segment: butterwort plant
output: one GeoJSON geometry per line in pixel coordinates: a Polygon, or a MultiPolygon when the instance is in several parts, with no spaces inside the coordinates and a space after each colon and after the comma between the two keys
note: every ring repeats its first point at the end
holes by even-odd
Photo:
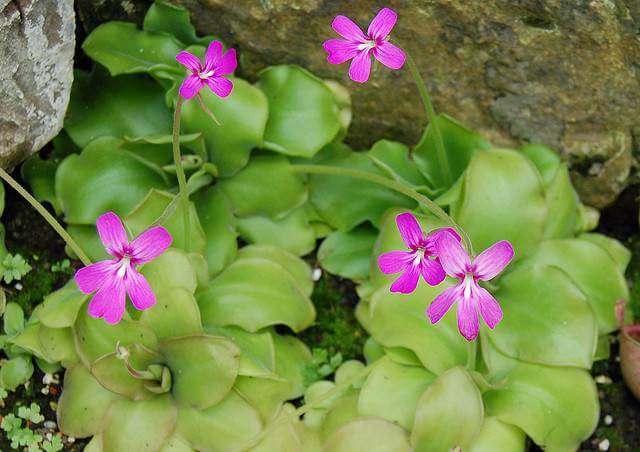
{"type": "Polygon", "coordinates": [[[137,270],[137,266],[145,264],[162,254],[172,244],[172,237],[163,226],[155,226],[148,229],[131,241],[128,240],[127,233],[119,217],[114,212],[108,212],[97,218],[96,227],[101,241],[113,259],[101,261],[79,269],[74,276],[80,291],[86,294],[95,293],[88,307],[88,312],[92,317],[103,318],[108,324],[116,324],[123,318],[127,294],[135,308],[142,311],[153,307],[156,303],[156,298],[146,278],[137,270]]]}

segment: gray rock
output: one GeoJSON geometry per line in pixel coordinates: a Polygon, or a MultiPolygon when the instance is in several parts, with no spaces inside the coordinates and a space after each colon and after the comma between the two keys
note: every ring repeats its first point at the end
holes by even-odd
{"type": "Polygon", "coordinates": [[[38,150],[58,133],[62,125],[69,98],[73,75],[73,57],[75,42],[75,18],[72,0],[0,0],[0,167],[11,168],[38,150]]]}
{"type": "MultiPolygon", "coordinates": [[[[615,161],[608,165],[598,154],[603,147],[609,146],[612,134],[630,135],[640,124],[640,0],[417,0],[413,1],[389,0],[383,3],[399,12],[399,20],[392,37],[414,56],[426,79],[438,110],[449,113],[502,146],[528,142],[544,143],[564,153],[570,161],[571,136],[590,137],[579,146],[587,153],[580,166],[587,166],[593,149],[593,164],[601,164],[603,169],[599,176],[576,180],[585,201],[599,208],[611,202],[625,185],[630,163],[626,152],[608,154],[615,161]],[[600,190],[607,195],[591,196],[600,190]]],[[[379,138],[393,138],[411,143],[417,140],[425,119],[408,70],[394,72],[380,66],[370,82],[362,86],[348,81],[346,65],[334,66],[327,64],[321,42],[334,36],[329,24],[336,14],[346,14],[365,27],[379,8],[380,3],[361,0],[342,2],[331,0],[180,0],[192,13],[192,17],[199,31],[220,36],[227,44],[239,48],[241,75],[253,78],[265,65],[277,63],[299,63],[325,78],[334,78],[346,84],[352,92],[354,110],[350,138],[357,147],[366,147],[379,138]]]]}

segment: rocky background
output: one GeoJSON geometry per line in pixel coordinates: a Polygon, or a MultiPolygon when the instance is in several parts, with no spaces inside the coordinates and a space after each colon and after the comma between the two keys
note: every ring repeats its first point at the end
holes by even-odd
{"type": "MultiPolygon", "coordinates": [[[[297,63],[326,78],[334,78],[348,86],[352,93],[354,112],[351,141],[354,146],[364,148],[379,138],[393,138],[409,143],[415,142],[425,121],[424,114],[408,71],[392,72],[380,66],[369,83],[363,86],[348,81],[346,67],[327,65],[321,42],[333,36],[330,21],[338,13],[348,15],[365,27],[381,6],[393,7],[401,17],[392,37],[414,56],[426,79],[438,110],[449,114],[483,133],[501,147],[527,142],[544,143],[560,151],[572,165],[574,181],[584,202],[598,208],[610,206],[626,186],[635,182],[635,158],[640,152],[640,0],[387,0],[383,2],[367,0],[174,0],[188,8],[199,32],[217,35],[240,52],[240,75],[251,78],[269,63],[297,63]]],[[[76,7],[85,33],[105,21],[115,19],[141,21],[150,0],[76,0],[76,7]]]]}

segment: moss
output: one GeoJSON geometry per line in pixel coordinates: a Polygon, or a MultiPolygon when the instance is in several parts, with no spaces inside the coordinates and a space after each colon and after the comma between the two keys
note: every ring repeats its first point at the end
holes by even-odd
{"type": "Polygon", "coordinates": [[[320,280],[316,283],[312,296],[317,312],[316,323],[301,334],[300,338],[306,343],[315,348],[325,348],[331,356],[339,351],[345,360],[358,358],[362,358],[362,350],[367,334],[359,324],[355,317],[355,306],[358,300],[353,283],[331,275],[325,272],[320,280]]]}

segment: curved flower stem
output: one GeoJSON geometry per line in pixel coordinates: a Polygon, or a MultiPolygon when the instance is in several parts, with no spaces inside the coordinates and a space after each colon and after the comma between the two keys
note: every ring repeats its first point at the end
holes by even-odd
{"type": "Polygon", "coordinates": [[[474,371],[476,366],[477,354],[477,340],[467,341],[467,351],[468,351],[466,367],[468,371],[474,371]]]}
{"type": "Polygon", "coordinates": [[[435,110],[434,109],[424,81],[413,59],[407,51],[406,56],[406,61],[409,69],[413,77],[424,105],[426,114],[428,119],[429,125],[433,130],[438,159],[441,168],[443,172],[446,185],[450,186],[454,181],[446,154],[444,143],[440,129],[437,123],[435,110]]]}
{"type": "Polygon", "coordinates": [[[458,231],[470,256],[473,256],[473,247],[470,239],[464,230],[439,206],[432,200],[410,188],[407,187],[402,184],[387,178],[374,174],[369,173],[364,171],[332,166],[316,165],[301,165],[293,164],[292,169],[300,172],[322,174],[329,174],[349,177],[366,180],[386,187],[403,194],[415,200],[420,204],[424,206],[437,217],[458,231]]]}
{"type": "Polygon", "coordinates": [[[176,167],[176,172],[179,188],[179,193],[183,206],[183,216],[185,240],[185,250],[189,251],[190,243],[190,225],[188,197],[186,178],[182,163],[179,140],[180,132],[180,119],[183,102],[183,98],[179,95],[177,101],[174,113],[173,122],[173,135],[172,142],[174,163],[176,167]]]}
{"type": "Polygon", "coordinates": [[[82,262],[86,266],[91,265],[91,261],[81,248],[58,221],[48,212],[44,206],[40,203],[25,189],[3,169],[0,167],[0,177],[21,195],[49,224],[60,236],[82,262]]]}
{"type": "Polygon", "coordinates": [[[274,430],[301,416],[326,401],[343,391],[347,389],[354,383],[361,379],[365,378],[374,368],[383,361],[378,359],[336,386],[330,390],[320,395],[306,404],[300,407],[293,412],[283,417],[276,419],[258,434],[243,443],[233,451],[238,452],[245,451],[256,444],[274,430]]]}

